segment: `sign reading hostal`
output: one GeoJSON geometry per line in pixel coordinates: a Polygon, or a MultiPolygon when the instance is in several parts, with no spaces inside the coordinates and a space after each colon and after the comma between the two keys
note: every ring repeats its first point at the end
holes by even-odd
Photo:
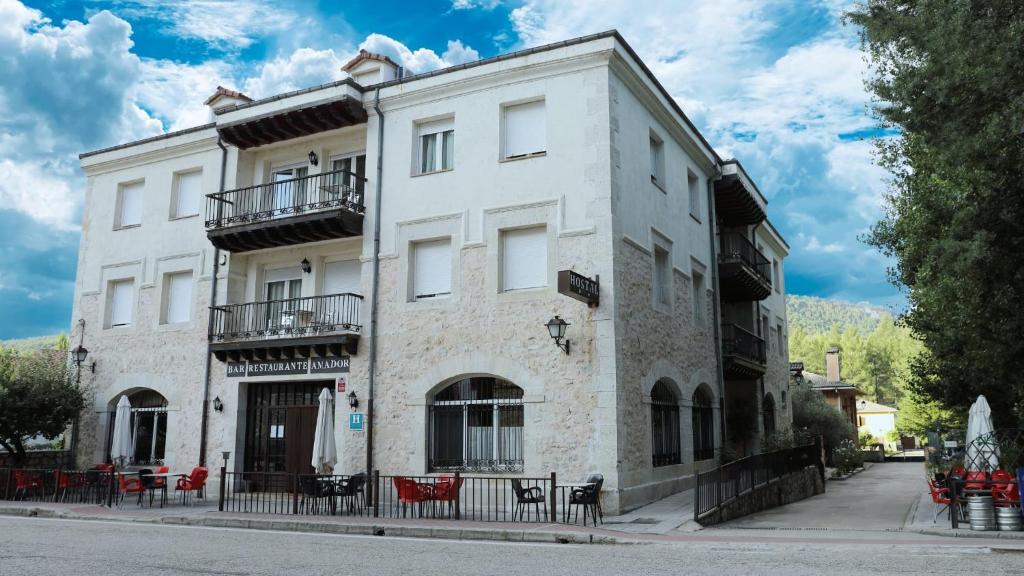
{"type": "Polygon", "coordinates": [[[575,272],[571,270],[563,270],[558,272],[558,292],[562,294],[586,303],[588,306],[595,307],[599,305],[599,277],[591,279],[575,272]]]}
{"type": "Polygon", "coordinates": [[[239,362],[228,362],[226,368],[226,377],[284,376],[283,375],[325,374],[348,373],[350,366],[350,356],[302,359],[274,360],[239,362]]]}

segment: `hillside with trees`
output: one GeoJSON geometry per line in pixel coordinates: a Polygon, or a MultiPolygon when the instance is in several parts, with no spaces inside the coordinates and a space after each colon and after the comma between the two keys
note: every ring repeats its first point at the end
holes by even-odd
{"type": "Polygon", "coordinates": [[[892,315],[884,308],[866,303],[854,303],[808,296],[791,295],[787,297],[787,312],[790,329],[800,328],[809,333],[827,332],[834,326],[855,328],[862,334],[873,332],[883,318],[892,315]]]}

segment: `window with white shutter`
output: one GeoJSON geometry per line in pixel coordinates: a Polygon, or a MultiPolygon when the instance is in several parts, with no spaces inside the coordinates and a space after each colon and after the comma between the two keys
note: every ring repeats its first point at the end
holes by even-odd
{"type": "Polygon", "coordinates": [[[417,128],[418,142],[418,168],[417,173],[423,174],[454,169],[454,119],[448,119],[418,124],[417,128]]]}
{"type": "Polygon", "coordinates": [[[132,325],[133,315],[134,288],[132,280],[122,280],[109,283],[109,294],[110,317],[109,324],[111,327],[128,326],[132,325]]]}
{"type": "Polygon", "coordinates": [[[180,218],[198,215],[200,212],[200,206],[202,195],[202,171],[194,171],[192,172],[182,173],[175,175],[175,189],[174,193],[175,203],[172,218],[180,218]]]}
{"type": "Polygon", "coordinates": [[[542,287],[548,285],[548,240],[545,226],[505,231],[502,235],[502,286],[505,291],[542,287]]]}
{"type": "Polygon", "coordinates": [[[359,294],[361,291],[360,279],[362,266],[360,260],[347,260],[345,261],[330,262],[325,265],[325,274],[323,292],[324,295],[344,294],[348,293],[359,294]]]}
{"type": "Polygon", "coordinates": [[[664,169],[665,164],[664,157],[664,144],[660,137],[651,130],[649,141],[650,165],[650,178],[652,182],[658,186],[664,191],[666,184],[664,169]]]}
{"type": "Polygon", "coordinates": [[[413,243],[413,296],[415,300],[431,298],[450,295],[452,270],[451,263],[451,238],[446,239],[413,243]]]}
{"type": "Polygon", "coordinates": [[[546,152],[546,116],[544,99],[520,104],[504,106],[503,122],[504,126],[503,158],[508,159],[523,157],[546,152]]]}
{"type": "Polygon", "coordinates": [[[144,185],[143,181],[129,184],[123,184],[119,187],[118,210],[118,215],[116,227],[121,228],[141,225],[142,217],[142,196],[144,185]]]}
{"type": "Polygon", "coordinates": [[[165,289],[166,298],[164,323],[169,324],[185,323],[191,321],[193,276],[191,272],[168,274],[165,289]]]}
{"type": "Polygon", "coordinates": [[[700,181],[697,175],[690,171],[688,171],[688,181],[689,207],[690,215],[699,221],[700,220],[701,204],[700,200],[701,196],[700,191],[700,181]]]}

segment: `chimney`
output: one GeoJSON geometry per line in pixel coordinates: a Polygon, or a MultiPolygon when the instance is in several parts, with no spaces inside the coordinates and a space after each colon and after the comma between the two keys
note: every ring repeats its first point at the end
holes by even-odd
{"type": "Polygon", "coordinates": [[[837,383],[841,381],[840,362],[840,349],[834,346],[827,349],[825,363],[826,361],[826,382],[831,383],[837,383]]]}

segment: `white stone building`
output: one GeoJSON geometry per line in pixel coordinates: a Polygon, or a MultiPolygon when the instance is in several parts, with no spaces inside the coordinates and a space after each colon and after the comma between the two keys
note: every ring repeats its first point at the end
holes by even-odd
{"type": "Polygon", "coordinates": [[[161,460],[177,471],[201,463],[220,466],[222,451],[231,451],[231,470],[309,471],[316,397],[324,386],[335,391],[339,474],[365,470],[371,428],[373,467],[385,474],[429,474],[444,471],[582,479],[592,472],[605,475],[605,511],[630,509],[688,486],[695,470],[714,466],[726,441],[738,451],[756,451],[763,431],[788,421],[783,262],[789,248],[766,220],[766,201],[737,162],[721,160],[621,36],[608,32],[409,77],[383,56],[362,53],[344,68],[352,78],[256,101],[222,88],[210,98],[210,124],[81,155],[87,183],[73,325],[98,364],[84,375],[94,403],[80,425],[79,463],[106,459],[113,406],[126,393],[135,408],[136,461],[161,460]],[[599,282],[599,304],[592,306],[559,293],[559,272],[567,269],[599,282]],[[567,322],[568,354],[555,345],[544,324],[557,315],[567,322]],[[373,410],[364,431],[349,430],[349,415],[373,410]]]}

